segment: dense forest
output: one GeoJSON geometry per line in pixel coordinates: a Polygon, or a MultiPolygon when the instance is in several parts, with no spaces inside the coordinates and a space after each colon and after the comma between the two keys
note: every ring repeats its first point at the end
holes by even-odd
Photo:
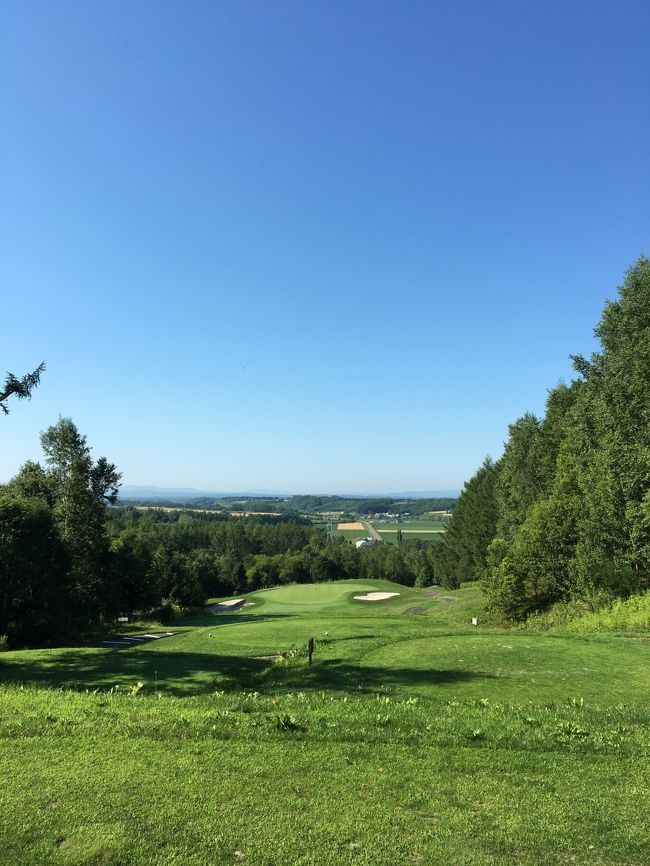
{"type": "Polygon", "coordinates": [[[437,545],[438,577],[452,586],[466,580],[482,579],[494,615],[517,622],[560,601],[581,600],[593,609],[611,600],[646,590],[650,585],[650,262],[643,255],[628,272],[617,300],[607,303],[595,332],[601,348],[588,359],[578,355],[572,358],[577,377],[550,390],[543,418],[527,413],[510,425],[503,455],[496,463],[488,458],[466,485],[458,501],[443,544],[437,545]]]}
{"type": "Polygon", "coordinates": [[[210,597],[236,594],[283,583],[323,581],[358,577],[381,578],[425,586],[433,580],[433,544],[418,539],[358,549],[340,537],[331,538],[299,514],[234,516],[229,514],[116,507],[120,475],[104,457],[94,462],[87,442],[70,419],[62,419],[41,435],[45,465],[29,461],[0,492],[0,632],[12,646],[32,645],[83,634],[122,615],[143,614],[166,622],[184,608],[201,605],[210,597]]]}

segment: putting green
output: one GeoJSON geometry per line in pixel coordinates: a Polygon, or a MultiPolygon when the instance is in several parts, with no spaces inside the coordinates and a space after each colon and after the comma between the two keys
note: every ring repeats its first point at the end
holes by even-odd
{"type": "MultiPolygon", "coordinates": [[[[335,605],[345,606],[360,604],[353,599],[354,595],[377,591],[397,592],[401,598],[412,591],[407,588],[382,581],[340,581],[331,583],[290,585],[263,590],[247,596],[247,599],[265,606],[259,613],[269,613],[272,608],[285,609],[289,607],[297,609],[290,612],[298,612],[297,608],[304,608],[310,611],[335,605]]],[[[386,602],[375,602],[378,607],[386,602]]]]}

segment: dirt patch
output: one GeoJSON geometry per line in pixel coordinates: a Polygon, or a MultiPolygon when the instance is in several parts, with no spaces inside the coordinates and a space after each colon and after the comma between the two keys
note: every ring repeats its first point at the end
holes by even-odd
{"type": "Polygon", "coordinates": [[[421,614],[425,614],[427,609],[424,607],[410,607],[403,612],[408,615],[421,614]]]}
{"type": "Polygon", "coordinates": [[[337,530],[365,531],[364,525],[360,522],[350,522],[346,523],[337,523],[337,530]]]}

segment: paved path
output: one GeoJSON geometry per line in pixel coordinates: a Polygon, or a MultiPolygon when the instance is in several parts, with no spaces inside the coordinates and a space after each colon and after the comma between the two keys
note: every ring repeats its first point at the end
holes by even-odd
{"type": "Polygon", "coordinates": [[[384,541],[378,531],[374,528],[370,522],[366,520],[362,520],[364,527],[369,533],[372,538],[376,541],[384,541]]]}

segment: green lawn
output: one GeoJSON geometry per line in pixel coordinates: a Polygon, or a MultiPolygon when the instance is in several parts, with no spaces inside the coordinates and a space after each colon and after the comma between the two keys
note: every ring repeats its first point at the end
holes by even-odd
{"type": "Polygon", "coordinates": [[[249,864],[253,866],[310,866],[422,864],[476,864],[482,866],[593,864],[644,866],[650,861],[650,829],[643,805],[650,799],[649,641],[618,637],[535,634],[470,626],[471,616],[481,617],[481,592],[472,585],[456,592],[412,589],[382,582],[356,581],[266,589],[246,597],[255,603],[236,612],[184,621],[174,637],[125,649],[69,648],[4,653],[0,660],[0,738],[0,849],[2,866],[174,864],[249,864]],[[388,601],[362,602],[352,596],[375,590],[401,593],[388,601]],[[309,667],[304,645],[312,635],[316,642],[313,666],[309,667]],[[290,651],[276,660],[255,658],[290,651]]]}

